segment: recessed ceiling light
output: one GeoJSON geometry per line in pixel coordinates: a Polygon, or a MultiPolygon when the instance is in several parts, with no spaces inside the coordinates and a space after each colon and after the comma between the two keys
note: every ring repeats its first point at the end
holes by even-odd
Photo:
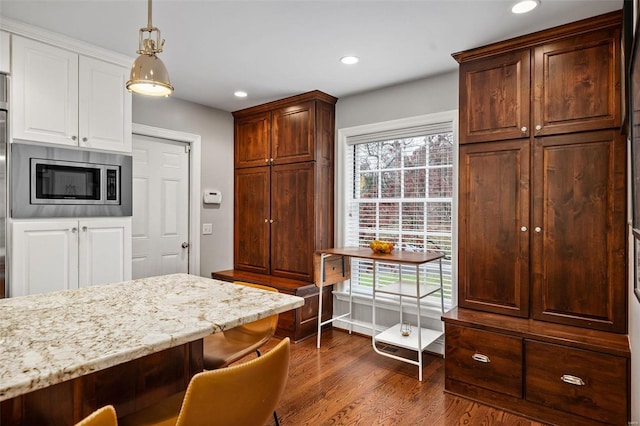
{"type": "Polygon", "coordinates": [[[540,4],[540,0],[522,0],[514,4],[511,10],[513,14],[519,14],[526,13],[536,8],[540,4]]]}
{"type": "Polygon", "coordinates": [[[248,96],[247,92],[243,91],[238,91],[234,92],[234,95],[239,98],[244,98],[248,96]]]}
{"type": "Polygon", "coordinates": [[[359,58],[355,56],[345,56],[340,59],[340,60],[343,64],[350,65],[356,64],[359,60],[359,58]]]}
{"type": "Polygon", "coordinates": [[[521,0],[514,4],[512,8],[512,12],[516,14],[521,14],[526,13],[534,9],[540,4],[540,0],[521,0]]]}

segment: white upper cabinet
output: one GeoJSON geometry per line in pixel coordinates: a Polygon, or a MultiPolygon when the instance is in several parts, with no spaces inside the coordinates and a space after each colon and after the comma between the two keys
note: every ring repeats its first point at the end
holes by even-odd
{"type": "Polygon", "coordinates": [[[14,36],[12,41],[13,45],[12,56],[12,93],[11,100],[12,132],[13,138],[77,146],[78,124],[78,55],[72,52],[20,37],[14,36]]]}
{"type": "Polygon", "coordinates": [[[5,73],[10,73],[10,34],[4,31],[0,31],[0,72],[5,73]]]}
{"type": "Polygon", "coordinates": [[[70,51],[14,35],[12,41],[12,134],[14,139],[36,141],[106,150],[131,152],[131,95],[124,86],[129,73],[125,67],[87,57],[70,51]]]}
{"type": "Polygon", "coordinates": [[[80,56],[79,67],[79,130],[79,143],[82,147],[131,152],[131,137],[132,107],[131,94],[126,90],[125,85],[128,79],[129,70],[123,67],[91,58],[80,56]]]}

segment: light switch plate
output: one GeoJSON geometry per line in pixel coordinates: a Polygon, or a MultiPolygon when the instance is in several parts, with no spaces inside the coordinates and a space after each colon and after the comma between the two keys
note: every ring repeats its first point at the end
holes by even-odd
{"type": "Polygon", "coordinates": [[[212,224],[208,223],[206,223],[202,225],[202,234],[205,235],[211,235],[212,233],[212,224]]]}

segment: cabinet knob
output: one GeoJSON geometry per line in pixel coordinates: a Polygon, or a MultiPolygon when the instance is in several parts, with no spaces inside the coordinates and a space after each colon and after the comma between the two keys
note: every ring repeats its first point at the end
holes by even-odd
{"type": "Polygon", "coordinates": [[[569,384],[577,386],[584,386],[587,384],[579,377],[567,374],[566,374],[561,377],[562,381],[569,384]]]}
{"type": "Polygon", "coordinates": [[[82,229],[83,232],[86,232],[88,228],[86,227],[88,226],[83,226],[82,229]]]}
{"type": "Polygon", "coordinates": [[[527,127],[525,126],[524,126],[521,128],[521,132],[524,133],[528,132],[527,131],[527,127]]]}
{"type": "Polygon", "coordinates": [[[82,140],[83,142],[87,142],[88,140],[88,138],[87,137],[83,137],[82,140]]]}
{"type": "Polygon", "coordinates": [[[527,231],[527,227],[526,226],[522,226],[521,229],[522,232],[526,232],[527,231]]]}
{"type": "Polygon", "coordinates": [[[475,353],[472,355],[472,359],[478,362],[486,363],[490,363],[490,360],[488,356],[479,353],[475,353]]]}
{"type": "Polygon", "coordinates": [[[77,136],[73,135],[72,137],[71,135],[71,139],[74,141],[75,141],[77,140],[77,136]]]}
{"type": "Polygon", "coordinates": [[[540,131],[542,128],[542,126],[540,125],[536,125],[535,129],[538,131],[540,131]]]}
{"type": "Polygon", "coordinates": [[[189,247],[189,243],[187,242],[183,242],[181,245],[182,248],[185,249],[189,247]]]}
{"type": "Polygon", "coordinates": [[[268,219],[264,219],[264,222],[267,223],[268,223],[268,219]]]}
{"type": "Polygon", "coordinates": [[[272,219],[268,222],[272,223],[275,221],[272,219]]]}
{"type": "Polygon", "coordinates": [[[273,163],[274,159],[273,161],[273,158],[270,158],[270,162],[273,163]]]}
{"type": "Polygon", "coordinates": [[[534,229],[536,233],[540,233],[541,231],[541,227],[535,227],[534,229]]]}
{"type": "Polygon", "coordinates": [[[76,227],[72,227],[70,230],[70,232],[75,233],[77,232],[77,228],[76,227]]]}
{"type": "Polygon", "coordinates": [[[269,163],[269,159],[268,158],[264,160],[266,161],[264,162],[269,163]]]}

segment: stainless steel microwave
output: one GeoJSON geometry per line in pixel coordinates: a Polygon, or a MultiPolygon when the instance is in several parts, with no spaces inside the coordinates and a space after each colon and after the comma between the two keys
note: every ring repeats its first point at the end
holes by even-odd
{"type": "Polygon", "coordinates": [[[18,143],[12,143],[10,165],[11,173],[11,191],[10,206],[11,216],[15,218],[50,217],[130,216],[132,211],[132,157],[128,155],[18,143]]]}

